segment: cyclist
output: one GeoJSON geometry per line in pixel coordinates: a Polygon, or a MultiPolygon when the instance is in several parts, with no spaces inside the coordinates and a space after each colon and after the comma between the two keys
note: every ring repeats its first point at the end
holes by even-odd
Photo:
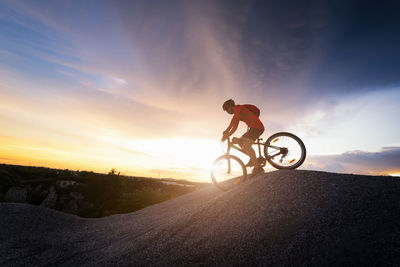
{"type": "Polygon", "coordinates": [[[234,114],[227,129],[223,132],[223,136],[221,141],[224,141],[236,131],[240,120],[246,123],[248,127],[248,131],[242,135],[241,140],[239,144],[242,148],[245,153],[250,157],[250,162],[245,166],[254,166],[252,173],[254,175],[261,173],[264,171],[257,159],[255,152],[252,147],[252,145],[264,131],[264,127],[262,123],[258,118],[259,110],[256,106],[252,105],[235,105],[235,103],[232,99],[226,100],[223,105],[223,110],[230,114],[234,114]]]}

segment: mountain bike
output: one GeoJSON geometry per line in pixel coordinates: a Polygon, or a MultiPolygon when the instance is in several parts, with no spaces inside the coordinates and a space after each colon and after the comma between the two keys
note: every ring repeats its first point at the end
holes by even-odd
{"type": "MultiPolygon", "coordinates": [[[[261,138],[259,138],[252,144],[258,146],[258,161],[263,168],[267,162],[276,169],[295,169],[302,165],[306,157],[306,149],[304,144],[300,138],[293,134],[286,132],[279,132],[272,135],[263,143],[261,138]],[[263,145],[263,156],[261,149],[263,145]]],[[[225,154],[219,157],[214,161],[212,170],[211,171],[211,177],[213,184],[223,191],[228,190],[244,182],[248,177],[246,166],[239,157],[230,154],[230,150],[233,148],[245,154],[245,153],[240,146],[243,141],[239,138],[233,137],[232,140],[229,136],[226,141],[227,146],[225,154]]]]}

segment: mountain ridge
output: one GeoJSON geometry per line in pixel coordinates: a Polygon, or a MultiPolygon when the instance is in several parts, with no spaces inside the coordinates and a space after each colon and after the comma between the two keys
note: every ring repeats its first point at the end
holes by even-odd
{"type": "Polygon", "coordinates": [[[146,265],[199,264],[218,265],[313,264],[323,265],[355,264],[395,264],[400,262],[398,221],[400,184],[397,178],[382,176],[370,176],[296,170],[292,171],[276,171],[264,174],[243,184],[228,192],[222,192],[212,186],[127,214],[114,215],[97,219],[85,219],[42,208],[19,204],[0,204],[1,225],[0,232],[1,241],[0,245],[1,265],[39,264],[74,265],[80,264],[87,265],[99,264],[146,265]]]}

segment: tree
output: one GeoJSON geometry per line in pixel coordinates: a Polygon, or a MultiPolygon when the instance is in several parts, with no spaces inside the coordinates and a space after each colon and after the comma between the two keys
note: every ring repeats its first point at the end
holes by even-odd
{"type": "Polygon", "coordinates": [[[114,168],[112,168],[108,173],[108,175],[118,175],[118,176],[122,173],[120,171],[116,172],[118,171],[114,168]]]}

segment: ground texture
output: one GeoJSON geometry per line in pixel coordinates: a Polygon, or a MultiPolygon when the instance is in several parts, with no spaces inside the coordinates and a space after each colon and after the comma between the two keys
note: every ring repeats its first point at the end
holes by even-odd
{"type": "Polygon", "coordinates": [[[392,177],[352,175],[300,170],[294,171],[276,171],[264,174],[247,182],[228,192],[222,192],[212,186],[185,195],[129,214],[117,215],[96,219],[86,219],[29,204],[0,203],[0,266],[46,265],[190,265],[353,265],[400,265],[400,179],[392,177]]]}

